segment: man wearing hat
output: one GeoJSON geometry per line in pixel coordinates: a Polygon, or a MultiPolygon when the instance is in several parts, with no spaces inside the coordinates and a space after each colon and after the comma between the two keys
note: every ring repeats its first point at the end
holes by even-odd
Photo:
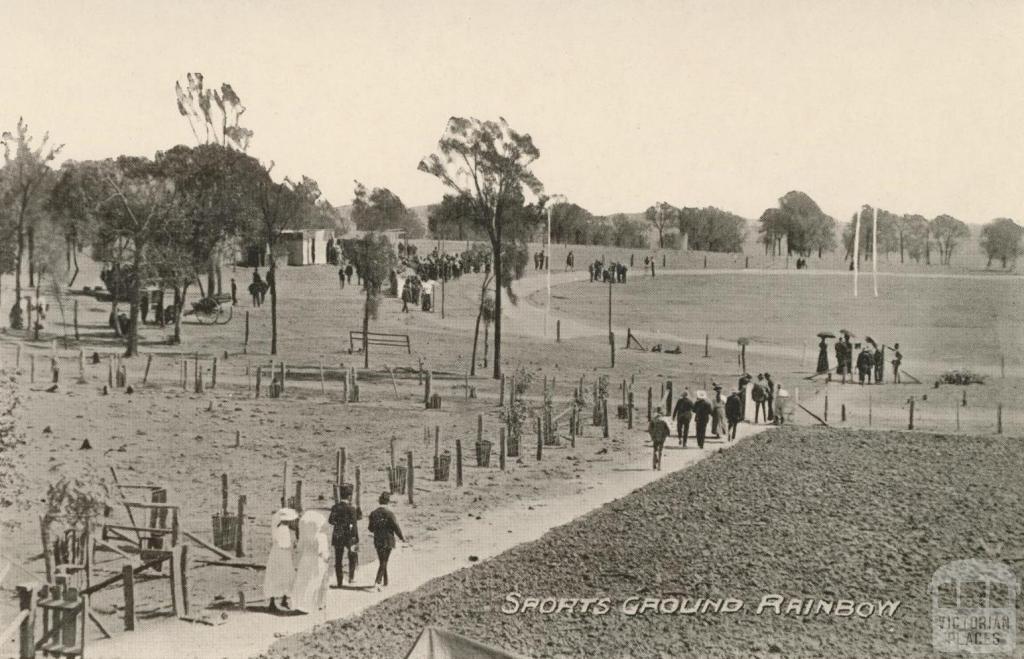
{"type": "Polygon", "coordinates": [[[676,422],[677,434],[680,445],[685,448],[688,439],[689,427],[692,415],[693,403],[689,396],[688,390],[684,389],[682,395],[675,405],[672,415],[676,422]]]}
{"type": "Polygon", "coordinates": [[[379,498],[380,506],[369,514],[369,531],[374,535],[374,545],[378,558],[378,569],[375,581],[377,588],[388,585],[388,574],[387,570],[390,554],[396,545],[395,537],[404,542],[406,541],[392,511],[387,508],[390,498],[390,492],[383,492],[379,498]]]}
{"type": "Polygon", "coordinates": [[[891,361],[893,369],[893,382],[898,384],[900,381],[900,367],[902,359],[902,355],[900,351],[900,347],[899,343],[895,343],[893,347],[894,353],[893,358],[891,361]]]}
{"type": "Polygon", "coordinates": [[[332,507],[328,521],[333,526],[332,543],[335,553],[335,572],[338,589],[342,586],[344,573],[343,564],[344,552],[348,550],[349,574],[349,583],[353,581],[356,568],[358,564],[358,547],[359,541],[357,529],[357,522],[362,516],[361,511],[351,503],[353,488],[351,484],[342,484],[339,489],[339,501],[332,507]]]}
{"type": "Polygon", "coordinates": [[[652,441],[653,453],[652,470],[661,470],[661,463],[663,448],[666,439],[671,433],[668,417],[662,416],[662,408],[658,407],[649,424],[648,431],[652,441]]]}
{"type": "Polygon", "coordinates": [[[726,400],[725,407],[725,412],[728,426],[727,439],[731,441],[735,439],[737,430],[738,423],[742,420],[743,415],[742,402],[738,391],[733,391],[726,400]]]}
{"type": "Polygon", "coordinates": [[[874,366],[874,360],[866,345],[862,347],[857,359],[856,365],[858,372],[860,385],[864,385],[866,378],[870,385],[870,376],[874,366]]]}
{"type": "Polygon", "coordinates": [[[698,448],[703,450],[707,427],[712,414],[713,409],[710,403],[707,399],[706,391],[700,390],[696,394],[696,400],[693,407],[698,448]]]}

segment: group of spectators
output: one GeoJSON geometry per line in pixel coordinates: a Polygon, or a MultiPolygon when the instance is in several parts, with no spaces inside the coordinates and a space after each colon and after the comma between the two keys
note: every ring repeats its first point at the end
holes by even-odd
{"type": "MultiPolygon", "coordinates": [[[[845,332],[843,338],[836,341],[834,351],[837,366],[835,372],[845,385],[848,375],[852,384],[855,367],[861,384],[882,384],[884,380],[886,354],[886,346],[878,344],[868,337],[863,344],[852,344],[852,336],[845,332]]],[[[830,373],[828,355],[827,336],[820,336],[817,373],[830,373]]],[[[892,356],[891,360],[893,383],[900,383],[900,368],[903,361],[899,343],[895,343],[892,348],[892,356]]]]}
{"type": "Polygon", "coordinates": [[[624,263],[612,262],[605,264],[600,258],[589,265],[590,281],[594,281],[606,283],[626,283],[626,280],[628,268],[624,263]]]}

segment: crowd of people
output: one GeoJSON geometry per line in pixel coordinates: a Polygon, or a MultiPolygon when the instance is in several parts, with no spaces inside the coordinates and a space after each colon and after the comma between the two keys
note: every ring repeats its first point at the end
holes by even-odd
{"type": "Polygon", "coordinates": [[[673,405],[669,394],[664,401],[665,407],[658,407],[650,422],[648,430],[654,448],[653,469],[660,470],[664,443],[671,434],[674,424],[680,447],[686,448],[690,438],[691,423],[698,449],[703,449],[710,428],[710,437],[731,441],[735,439],[739,423],[747,421],[746,414],[748,389],[753,405],[753,423],[767,423],[782,425],[789,410],[787,402],[789,395],[787,391],[777,386],[769,373],[760,373],[755,378],[746,373],[738,379],[736,388],[725,396],[723,384],[712,382],[713,395],[709,396],[706,390],[697,390],[692,398],[689,389],[684,389],[680,397],[673,405]],[[670,416],[663,416],[662,409],[671,410],[670,416]]]}
{"type": "MultiPolygon", "coordinates": [[[[841,382],[845,384],[848,376],[852,384],[855,370],[860,384],[884,384],[887,346],[879,344],[868,336],[863,344],[853,343],[851,333],[843,332],[843,337],[835,342],[834,349],[836,364],[835,375],[841,378],[841,382]]],[[[827,339],[832,337],[826,334],[820,334],[818,362],[816,372],[820,374],[828,374],[831,379],[832,371],[829,362],[827,339]]],[[[892,381],[898,384],[901,380],[900,370],[903,358],[899,343],[895,343],[892,347],[890,363],[892,367],[892,381]]]]}
{"type": "MultiPolygon", "coordinates": [[[[339,501],[328,511],[321,509],[306,510],[300,515],[295,509],[283,508],[274,513],[272,520],[271,545],[266,565],[264,589],[270,612],[304,614],[322,610],[330,579],[329,567],[332,549],[334,556],[335,588],[341,588],[346,577],[345,562],[348,563],[347,578],[350,585],[354,582],[358,561],[358,523],[362,518],[362,511],[352,503],[353,487],[344,483],[340,486],[339,501]]],[[[378,591],[389,583],[388,565],[390,556],[398,541],[407,542],[394,514],[389,508],[390,493],[384,491],[378,499],[379,506],[368,517],[368,527],[378,559],[378,567],[374,583],[378,591]]]]}
{"type": "Polygon", "coordinates": [[[594,281],[606,283],[626,283],[626,280],[628,268],[624,263],[612,262],[606,264],[603,260],[599,259],[589,265],[590,281],[594,281]]]}

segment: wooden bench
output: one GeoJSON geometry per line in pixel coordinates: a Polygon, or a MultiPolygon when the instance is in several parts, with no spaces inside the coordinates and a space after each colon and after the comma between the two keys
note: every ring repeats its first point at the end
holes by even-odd
{"type": "MultiPolygon", "coordinates": [[[[408,334],[392,334],[368,332],[366,335],[366,341],[367,345],[398,347],[406,347],[408,354],[411,354],[411,346],[408,334]]],[[[362,347],[364,340],[364,333],[360,331],[350,331],[350,350],[354,351],[357,343],[362,347]]]]}

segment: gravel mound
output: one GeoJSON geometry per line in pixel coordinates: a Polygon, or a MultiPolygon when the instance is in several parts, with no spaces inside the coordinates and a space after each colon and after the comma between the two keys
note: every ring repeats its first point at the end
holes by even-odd
{"type": "Polygon", "coordinates": [[[786,428],[766,432],[668,477],[496,558],[433,581],[414,592],[393,597],[353,619],[333,622],[276,644],[265,657],[402,657],[425,625],[439,626],[530,657],[570,657],[726,655],[932,656],[929,581],[934,570],[946,562],[966,558],[998,558],[1020,575],[1024,558],[1024,523],[1018,506],[1024,495],[1024,444],[1018,439],[988,437],[966,438],[895,432],[786,428]],[[658,598],[670,610],[673,598],[693,603],[700,598],[742,600],[737,612],[627,614],[631,597],[658,598]],[[527,598],[608,598],[608,613],[598,614],[600,604],[549,613],[532,611],[504,614],[527,598]],[[790,599],[873,603],[871,615],[827,613],[784,613],[790,599]],[[770,607],[757,612],[766,594],[785,597],[779,614],[770,607]],[[890,599],[900,604],[890,615],[879,615],[877,605],[890,599]]]}

